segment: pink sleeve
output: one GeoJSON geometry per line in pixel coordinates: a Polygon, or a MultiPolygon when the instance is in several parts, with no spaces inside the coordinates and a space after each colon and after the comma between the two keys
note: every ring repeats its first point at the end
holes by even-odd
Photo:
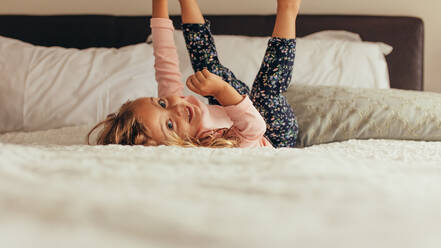
{"type": "Polygon", "coordinates": [[[266,129],[266,124],[263,118],[254,106],[248,96],[244,96],[244,98],[239,104],[231,106],[224,107],[227,114],[233,122],[233,126],[236,130],[236,132],[241,140],[241,147],[245,147],[260,146],[261,141],[264,136],[266,129]]]}
{"type": "Polygon", "coordinates": [[[181,74],[179,68],[178,56],[173,35],[174,29],[172,21],[170,19],[162,18],[152,18],[150,24],[152,31],[153,46],[155,59],[155,64],[156,80],[158,83],[158,96],[163,97],[172,95],[176,95],[180,96],[183,95],[183,90],[184,86],[181,80],[181,74]]]}

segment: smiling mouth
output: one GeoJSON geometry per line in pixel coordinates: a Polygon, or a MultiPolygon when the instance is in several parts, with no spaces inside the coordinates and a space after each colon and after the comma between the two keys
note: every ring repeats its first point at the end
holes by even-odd
{"type": "Polygon", "coordinates": [[[186,108],[187,110],[189,122],[190,123],[193,117],[193,113],[191,108],[187,106],[186,108]]]}

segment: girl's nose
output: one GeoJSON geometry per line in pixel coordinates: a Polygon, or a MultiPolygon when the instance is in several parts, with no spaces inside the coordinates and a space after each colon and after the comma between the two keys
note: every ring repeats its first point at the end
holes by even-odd
{"type": "Polygon", "coordinates": [[[185,106],[178,104],[173,106],[173,111],[176,116],[181,117],[179,118],[185,117],[185,106]]]}

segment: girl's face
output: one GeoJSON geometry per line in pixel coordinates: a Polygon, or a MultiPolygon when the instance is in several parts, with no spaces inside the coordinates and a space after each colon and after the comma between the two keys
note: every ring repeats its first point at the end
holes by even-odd
{"type": "Polygon", "coordinates": [[[167,139],[167,136],[173,132],[177,133],[181,138],[185,138],[186,136],[195,137],[200,128],[201,120],[201,111],[199,107],[187,101],[184,97],[178,96],[170,96],[163,98],[153,98],[149,97],[136,99],[132,104],[133,110],[137,119],[148,129],[147,134],[156,141],[157,145],[164,144],[167,139]]]}

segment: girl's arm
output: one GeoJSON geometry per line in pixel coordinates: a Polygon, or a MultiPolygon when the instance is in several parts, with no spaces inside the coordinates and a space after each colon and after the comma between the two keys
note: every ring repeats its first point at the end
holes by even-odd
{"type": "Polygon", "coordinates": [[[240,147],[257,147],[261,146],[264,135],[266,131],[266,122],[258,111],[254,106],[248,96],[242,96],[242,101],[235,105],[226,106],[224,109],[227,114],[233,122],[232,128],[237,136],[240,140],[240,147]]]}
{"type": "Polygon", "coordinates": [[[158,97],[164,97],[172,95],[183,95],[183,90],[184,86],[181,81],[181,74],[179,69],[178,56],[173,35],[174,29],[173,24],[168,15],[168,0],[152,0],[152,18],[150,23],[152,31],[153,46],[155,59],[155,73],[158,84],[158,97]]]}
{"type": "Polygon", "coordinates": [[[233,126],[237,135],[241,140],[240,145],[245,147],[260,146],[260,143],[266,130],[266,124],[263,118],[254,106],[248,96],[242,96],[230,85],[221,78],[205,69],[196,73],[187,79],[187,86],[194,92],[203,96],[213,96],[226,108],[224,108],[227,114],[233,122],[233,126]]]}

